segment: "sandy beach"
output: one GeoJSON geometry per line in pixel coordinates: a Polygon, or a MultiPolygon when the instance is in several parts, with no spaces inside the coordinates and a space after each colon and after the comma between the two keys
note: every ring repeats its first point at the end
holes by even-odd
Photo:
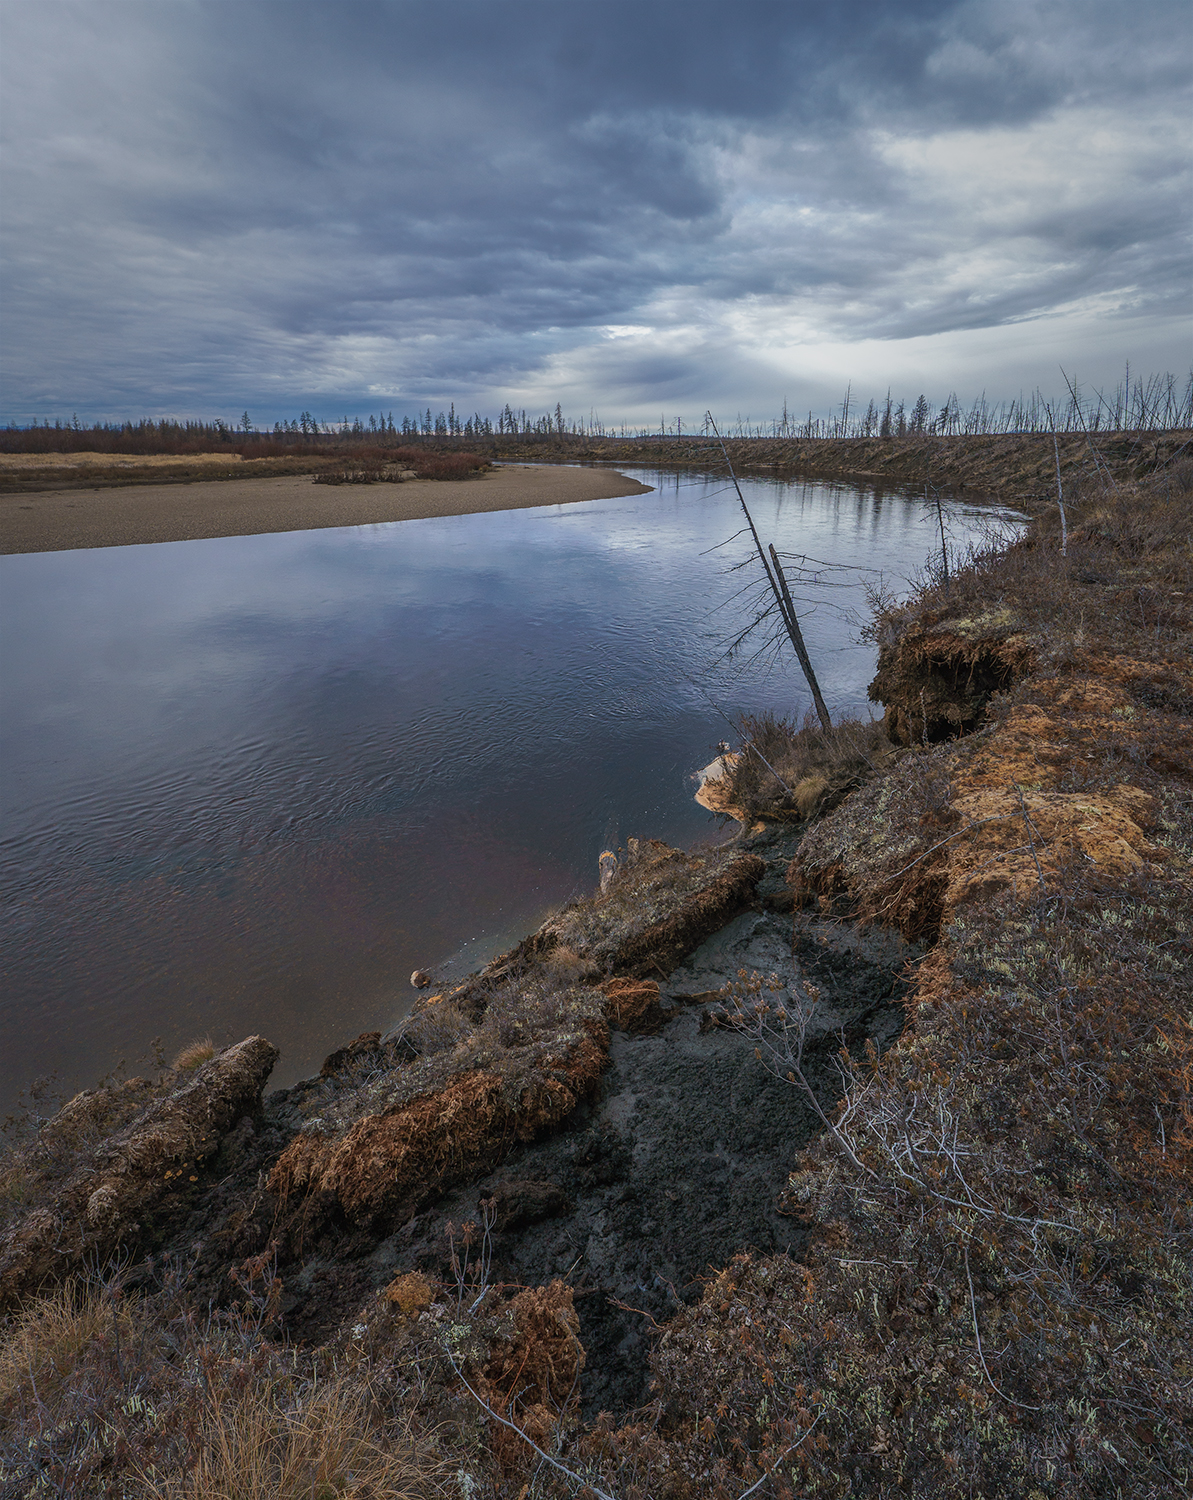
{"type": "Polygon", "coordinates": [[[650,488],[611,470],[569,467],[504,465],[466,480],[416,480],[355,486],[315,484],[309,475],[140,485],[128,488],[72,489],[20,492],[0,497],[0,554],[67,550],[350,526],[572,503],[648,492],[650,488]]]}

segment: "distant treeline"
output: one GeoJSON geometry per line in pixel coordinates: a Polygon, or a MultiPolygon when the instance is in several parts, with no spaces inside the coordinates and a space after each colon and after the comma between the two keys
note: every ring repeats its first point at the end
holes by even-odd
{"type": "MultiPolygon", "coordinates": [[[[256,429],[247,410],[238,423],[142,419],[138,422],[83,424],[76,418],[0,430],[0,452],[59,452],[162,453],[184,455],[223,449],[250,458],[310,456],[369,443],[486,441],[499,437],[641,439],[712,437],[708,419],[696,425],[662,415],[657,429],[623,423],[607,426],[594,411],[586,418],[566,418],[559,402],[552,411],[535,417],[506,403],[496,417],[458,414],[454,404],[434,415],[431,408],[396,422],[392,411],[328,423],[305,409],[296,419],[275,422],[271,432],[256,429]]],[[[1182,386],[1172,373],[1135,378],[1129,368],[1110,396],[1101,390],[1085,391],[1070,381],[1063,402],[1048,400],[1038,391],[994,406],[984,394],[965,408],[953,392],[938,409],[922,393],[910,405],[887,394],[880,402],[871,398],[863,410],[850,385],[834,416],[796,418],[784,404],[781,416],[758,422],[747,416],[717,423],[724,437],[811,440],[894,438],[915,435],[955,436],[1005,434],[1171,431],[1193,427],[1193,373],[1182,386]]]]}

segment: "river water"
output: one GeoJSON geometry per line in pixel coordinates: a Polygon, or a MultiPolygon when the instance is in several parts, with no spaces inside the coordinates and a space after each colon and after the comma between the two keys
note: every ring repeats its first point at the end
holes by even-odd
{"type": "MultiPolygon", "coordinates": [[[[740,510],[723,477],[625,470],[656,489],[645,495],[538,509],[350,528],[0,558],[3,795],[0,852],[5,984],[0,1009],[0,1114],[35,1076],[56,1073],[68,1092],[144,1055],[153,1036],[169,1051],[205,1033],[220,1045],[259,1031],[282,1048],[279,1085],[316,1070],[325,1054],[363,1030],[390,1027],[408,1009],[414,967],[461,973],[531,930],[549,908],[594,885],[599,851],[640,834],[685,845],[725,836],[716,819],[692,801],[692,778],[740,712],[804,716],[809,694],[787,653],[773,663],[713,665],[748,613],[740,510]]],[[[763,541],[844,568],[796,590],[829,708],[863,708],[875,658],[846,616],[865,612],[862,582],[878,573],[900,586],[938,542],[937,517],[914,498],[845,486],[743,480],[763,541]]],[[[990,523],[991,511],[946,503],[950,541],[960,548],[990,523]]]]}

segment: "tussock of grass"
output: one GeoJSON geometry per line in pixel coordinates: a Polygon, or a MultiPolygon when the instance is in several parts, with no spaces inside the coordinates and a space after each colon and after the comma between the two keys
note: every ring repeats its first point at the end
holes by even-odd
{"type": "Polygon", "coordinates": [[[761,817],[787,821],[807,821],[830,809],[892,759],[892,748],[880,723],[851,716],[842,717],[827,731],[808,718],[800,728],[784,720],[765,715],[742,719],[743,748],[731,767],[729,800],[746,814],[749,822],[761,817]]]}
{"type": "Polygon", "coordinates": [[[191,1042],[182,1048],[173,1060],[171,1067],[176,1072],[190,1072],[212,1058],[216,1052],[210,1037],[205,1037],[191,1042]]]}
{"type": "Polygon", "coordinates": [[[267,1382],[254,1383],[235,1402],[206,1406],[200,1430],[196,1463],[189,1473],[144,1481],[145,1500],[310,1500],[311,1496],[340,1500],[409,1500],[427,1493],[425,1468],[409,1453],[383,1447],[381,1432],[369,1409],[367,1391],[342,1376],[315,1384],[305,1399],[288,1400],[267,1382]]]}

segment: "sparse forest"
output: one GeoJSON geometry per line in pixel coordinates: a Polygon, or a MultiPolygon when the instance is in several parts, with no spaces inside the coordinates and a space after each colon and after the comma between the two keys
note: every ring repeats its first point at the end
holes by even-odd
{"type": "MultiPolygon", "coordinates": [[[[237,422],[163,419],[84,424],[75,416],[0,429],[0,453],[89,452],[187,455],[223,449],[251,459],[325,454],[331,448],[370,444],[481,441],[504,438],[571,439],[702,439],[714,443],[709,420],[685,430],[682,418],[661,414],[658,427],[604,422],[596,412],[567,418],[560,403],[538,417],[505,403],[495,418],[476,412],[464,417],[453,403],[435,415],[430,407],[395,420],[393,411],[328,421],[304,409],[297,418],[276,421],[271,430],[258,430],[246,410],[237,422]]],[[[994,404],[983,394],[965,407],[952,391],[938,408],[922,392],[912,402],[887,394],[862,406],[849,383],[839,409],[829,416],[796,417],[784,401],[780,416],[758,420],[740,413],[718,424],[725,437],[800,441],[1066,433],[1168,432],[1193,426],[1193,372],[1183,383],[1171,372],[1138,377],[1129,368],[1114,390],[1084,389],[1067,378],[1064,400],[1048,400],[1039,390],[994,404]]]]}

